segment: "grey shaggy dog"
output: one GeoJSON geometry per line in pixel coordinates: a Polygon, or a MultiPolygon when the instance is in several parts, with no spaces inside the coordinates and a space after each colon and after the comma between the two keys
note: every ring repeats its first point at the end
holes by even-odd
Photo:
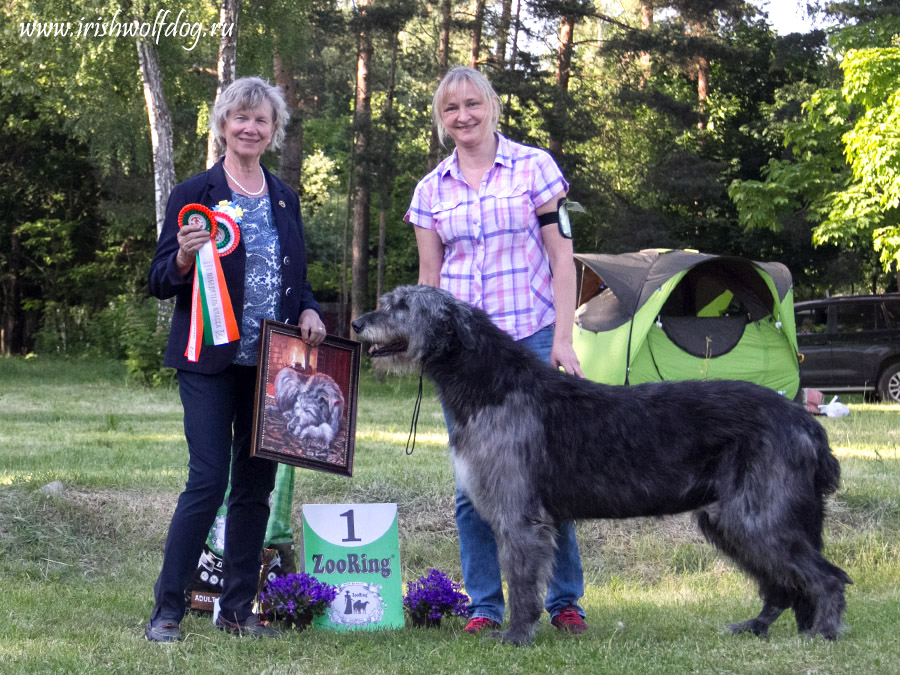
{"type": "Polygon", "coordinates": [[[764,605],[758,617],[729,627],[734,633],[751,632],[761,636],[788,607],[794,611],[799,632],[835,640],[841,628],[848,574],[822,557],[823,498],[838,488],[840,470],[822,427],[803,409],[770,389],[739,381],[694,381],[608,386],[576,378],[550,367],[494,325],[487,314],[432,286],[404,286],[382,296],[379,308],[352,322],[380,372],[422,372],[434,382],[442,403],[455,421],[450,434],[450,453],[458,479],[497,537],[501,566],[509,588],[510,622],[503,641],[521,645],[532,642],[541,612],[544,589],[552,572],[556,523],[568,519],[655,516],[693,511],[703,535],[757,582],[764,605]]]}

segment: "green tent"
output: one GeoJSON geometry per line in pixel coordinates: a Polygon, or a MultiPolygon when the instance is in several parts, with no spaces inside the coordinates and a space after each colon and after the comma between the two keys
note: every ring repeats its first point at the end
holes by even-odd
{"type": "Polygon", "coordinates": [[[790,271],[781,263],[760,263],[737,257],[703,254],[696,251],[651,249],[625,254],[575,254],[579,296],[573,344],[587,378],[610,384],[634,384],[653,381],[697,379],[733,379],[753,382],[773,389],[793,399],[799,391],[799,368],[790,271]]]}

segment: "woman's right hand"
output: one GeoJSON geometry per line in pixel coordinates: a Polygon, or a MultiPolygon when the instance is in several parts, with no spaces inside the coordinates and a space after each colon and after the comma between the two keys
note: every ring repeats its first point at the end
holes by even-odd
{"type": "Polygon", "coordinates": [[[186,275],[190,270],[194,263],[196,254],[205,243],[210,240],[209,233],[200,222],[194,224],[187,224],[179,229],[177,236],[177,241],[179,245],[179,249],[176,258],[176,263],[182,275],[186,275]]]}

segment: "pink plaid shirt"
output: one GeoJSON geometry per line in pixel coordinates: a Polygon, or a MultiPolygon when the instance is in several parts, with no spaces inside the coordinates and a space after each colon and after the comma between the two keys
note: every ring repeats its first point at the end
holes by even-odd
{"type": "Polygon", "coordinates": [[[557,193],[568,190],[568,185],[554,160],[546,151],[516,143],[498,134],[498,146],[494,166],[487,172],[478,189],[471,188],[459,170],[456,150],[418,183],[404,219],[418,227],[436,230],[444,245],[440,285],[455,296],[487,312],[496,325],[518,340],[528,337],[555,321],[549,257],[542,240],[536,210],[557,193]]]}

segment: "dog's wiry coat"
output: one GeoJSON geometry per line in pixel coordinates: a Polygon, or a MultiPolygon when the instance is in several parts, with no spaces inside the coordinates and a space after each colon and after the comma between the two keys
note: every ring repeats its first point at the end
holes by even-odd
{"type": "Polygon", "coordinates": [[[801,633],[835,639],[840,631],[848,575],[822,557],[823,498],[837,489],[840,471],[822,427],[804,410],[771,390],[745,382],[727,381],[664,382],[627,387],[603,385],[572,377],[548,366],[494,325],[486,313],[459,301],[443,290],[425,286],[405,286],[382,296],[380,309],[359,317],[352,326],[371,347],[377,368],[389,371],[425,370],[454,421],[449,447],[459,481],[497,538],[501,566],[509,586],[510,625],[503,639],[516,644],[530,643],[540,616],[544,589],[552,572],[554,537],[557,521],[584,518],[621,518],[694,512],[703,535],[757,581],[764,605],[759,617],[730,627],[735,632],[749,631],[763,636],[784,610],[792,608],[801,633]]]}

